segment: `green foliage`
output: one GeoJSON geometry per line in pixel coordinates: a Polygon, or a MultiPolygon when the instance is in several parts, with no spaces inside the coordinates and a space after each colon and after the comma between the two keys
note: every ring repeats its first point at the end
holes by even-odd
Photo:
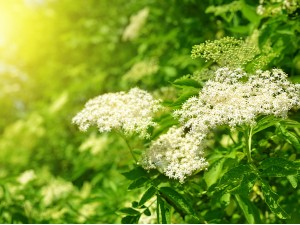
{"type": "Polygon", "coordinates": [[[299,185],[300,115],[296,108],[289,111],[288,118],[260,115],[254,124],[232,128],[225,125],[213,128],[207,136],[204,152],[209,165],[206,171],[196,171],[182,183],[167,177],[160,171],[155,170],[145,171],[137,161],[133,166],[132,153],[138,160],[147,148],[172,126],[179,126],[180,122],[172,113],[180,108],[191,97],[198,96],[206,81],[212,78],[219,67],[240,67],[253,74],[257,69],[281,68],[288,74],[291,81],[300,83],[300,28],[299,3],[282,7],[283,1],[263,1],[264,13],[258,14],[258,0],[211,0],[207,1],[185,0],[160,1],[156,0],[137,1],[133,0],[104,0],[76,1],[66,0],[22,1],[0,1],[0,119],[0,223],[123,223],[127,224],[148,223],[299,223],[299,185]],[[80,110],[88,99],[107,92],[125,91],[136,86],[145,89],[162,99],[164,110],[153,119],[159,126],[149,129],[150,140],[141,140],[136,136],[131,136],[125,141],[115,133],[101,134],[95,129],[87,133],[79,133],[75,126],[71,124],[72,117],[80,110]],[[124,38],[124,32],[134,22],[137,14],[143,10],[148,13],[138,28],[133,30],[130,38],[124,38]]]}

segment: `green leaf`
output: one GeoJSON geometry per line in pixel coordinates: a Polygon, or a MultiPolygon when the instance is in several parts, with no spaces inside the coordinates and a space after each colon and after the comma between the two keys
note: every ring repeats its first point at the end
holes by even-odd
{"type": "Polygon", "coordinates": [[[275,177],[285,177],[291,175],[297,175],[297,170],[291,168],[287,169],[283,167],[277,166],[271,166],[262,171],[261,174],[262,176],[275,177]]]}
{"type": "Polygon", "coordinates": [[[275,157],[273,158],[268,158],[263,161],[260,165],[259,169],[265,170],[270,167],[278,167],[283,168],[289,170],[299,170],[299,166],[296,162],[290,161],[286,159],[277,157],[275,159],[275,157]]]}
{"type": "Polygon", "coordinates": [[[160,223],[163,224],[167,224],[168,222],[171,223],[168,221],[169,211],[165,206],[166,204],[158,194],[157,196],[157,220],[160,225],[160,223]]]}
{"type": "Polygon", "coordinates": [[[122,175],[126,177],[127,179],[131,180],[135,180],[143,176],[147,176],[147,171],[145,170],[141,167],[136,167],[130,171],[122,173],[122,175]]]}
{"type": "Polygon", "coordinates": [[[253,129],[253,133],[252,134],[254,135],[256,133],[266,129],[277,124],[277,123],[281,121],[281,119],[275,117],[271,115],[272,116],[266,116],[261,119],[258,121],[253,129]]]}
{"type": "Polygon", "coordinates": [[[159,191],[164,198],[168,201],[169,201],[171,205],[172,205],[177,209],[184,215],[189,214],[194,214],[194,211],[192,207],[189,203],[184,197],[184,196],[173,189],[174,188],[168,187],[161,187],[159,190],[159,191]]]}
{"type": "Polygon", "coordinates": [[[140,216],[141,215],[136,215],[138,216],[124,216],[126,217],[122,218],[121,223],[124,224],[137,224],[139,220],[140,216]]]}
{"type": "Polygon", "coordinates": [[[226,173],[224,175],[221,179],[218,185],[217,184],[217,189],[222,189],[227,188],[230,192],[230,189],[235,188],[241,183],[243,178],[246,173],[251,173],[252,171],[252,169],[248,166],[250,165],[242,165],[235,167],[230,170],[226,173]]]}
{"type": "Polygon", "coordinates": [[[255,183],[258,178],[256,174],[254,173],[246,173],[243,178],[240,184],[233,192],[234,193],[246,196],[251,192],[253,187],[255,183]]]}
{"type": "Polygon", "coordinates": [[[203,177],[206,183],[208,188],[215,183],[216,183],[219,178],[220,175],[223,171],[223,167],[225,160],[225,158],[221,158],[215,162],[209,167],[208,171],[205,172],[203,177]]]}
{"type": "Polygon", "coordinates": [[[150,208],[146,208],[144,212],[143,213],[147,216],[151,216],[151,213],[149,209],[150,208]]]}
{"type": "Polygon", "coordinates": [[[297,176],[296,176],[291,175],[287,176],[287,178],[291,184],[293,188],[297,188],[297,184],[298,180],[297,181],[297,176]]]}
{"type": "Polygon", "coordinates": [[[184,78],[180,78],[174,81],[173,84],[174,85],[178,87],[183,87],[183,89],[186,85],[188,87],[201,88],[201,84],[199,84],[196,80],[189,78],[188,78],[182,77],[184,78]]]}
{"type": "Polygon", "coordinates": [[[281,121],[280,124],[287,127],[294,128],[300,128],[300,123],[297,121],[289,119],[285,119],[281,121]]]}
{"type": "Polygon", "coordinates": [[[257,207],[245,196],[239,195],[236,194],[235,197],[237,201],[237,202],[244,214],[246,219],[249,224],[261,223],[259,211],[257,207]]]}
{"type": "Polygon", "coordinates": [[[252,7],[248,5],[244,2],[243,3],[241,9],[242,12],[244,17],[248,19],[248,20],[254,24],[255,24],[255,26],[259,24],[260,18],[257,14],[256,12],[256,8],[254,7],[252,7]]]}
{"type": "Polygon", "coordinates": [[[143,195],[139,203],[140,206],[144,204],[155,195],[157,190],[156,189],[155,187],[151,186],[143,195]]]}
{"type": "Polygon", "coordinates": [[[289,216],[281,207],[278,203],[278,195],[274,192],[271,189],[271,188],[266,182],[262,181],[261,184],[261,188],[265,201],[269,207],[272,212],[282,219],[286,219],[290,217],[289,216]]]}
{"type": "Polygon", "coordinates": [[[177,100],[173,103],[172,102],[171,106],[176,108],[178,107],[181,107],[182,104],[191,97],[194,96],[198,96],[199,94],[199,89],[197,88],[191,87],[190,87],[183,89],[183,90],[181,94],[177,100]]]}
{"type": "Polygon", "coordinates": [[[123,208],[119,210],[119,212],[124,213],[130,215],[137,215],[142,214],[140,212],[132,208],[128,207],[124,208],[123,208]]]}
{"type": "Polygon", "coordinates": [[[142,187],[143,185],[149,181],[149,179],[145,177],[140,177],[139,179],[135,180],[129,185],[128,190],[130,190],[142,187]]]}

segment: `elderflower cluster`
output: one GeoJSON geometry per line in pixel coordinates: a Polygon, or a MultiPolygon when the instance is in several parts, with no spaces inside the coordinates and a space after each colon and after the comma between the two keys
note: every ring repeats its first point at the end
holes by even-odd
{"type": "Polygon", "coordinates": [[[171,178],[177,179],[183,183],[187,176],[191,175],[195,172],[205,169],[208,165],[208,164],[203,156],[204,141],[205,135],[200,134],[196,135],[190,135],[189,133],[185,133],[181,126],[181,128],[171,127],[167,133],[162,135],[155,141],[151,145],[147,152],[143,156],[141,164],[146,169],[157,169],[163,173],[167,176],[171,178]]]}
{"type": "Polygon", "coordinates": [[[123,33],[122,38],[123,41],[128,41],[136,39],[138,36],[142,27],[143,27],[146,22],[147,18],[149,14],[149,8],[145,7],[136,14],[131,16],[129,25],[126,27],[123,33]]]}
{"type": "Polygon", "coordinates": [[[187,128],[189,128],[191,133],[205,133],[214,128],[220,125],[228,125],[232,127],[245,124],[255,124],[255,118],[259,115],[273,115],[281,117],[285,117],[291,108],[300,108],[300,84],[293,84],[287,80],[287,76],[282,70],[274,69],[271,71],[258,71],[253,75],[246,74],[242,69],[238,69],[232,70],[228,68],[221,68],[216,71],[216,75],[214,79],[208,81],[200,92],[198,97],[193,97],[189,99],[183,104],[182,109],[173,113],[180,118],[180,122],[187,128]]]}
{"type": "Polygon", "coordinates": [[[258,15],[269,16],[274,16],[280,14],[281,14],[285,11],[289,14],[290,14],[296,11],[299,6],[300,6],[298,1],[296,0],[260,0],[259,3],[259,4],[256,9],[256,11],[258,15]]]}
{"type": "Polygon", "coordinates": [[[80,130],[85,131],[92,125],[96,125],[100,132],[108,132],[114,129],[123,131],[127,134],[138,133],[140,137],[146,138],[150,136],[147,132],[148,127],[157,125],[152,120],[152,115],[161,108],[159,100],[156,100],[147,92],[138,88],[133,88],[127,93],[123,92],[113,93],[109,93],[102,95],[90,100],[86,103],[85,108],[81,111],[73,118],[72,122],[79,125],[80,130]]]}
{"type": "Polygon", "coordinates": [[[223,39],[211,41],[209,40],[202,44],[193,46],[192,51],[192,58],[197,58],[199,57],[216,62],[221,66],[235,67],[235,68],[245,64],[251,61],[259,52],[258,48],[250,42],[242,40],[233,38],[235,37],[224,37],[223,39]]]}
{"type": "Polygon", "coordinates": [[[130,81],[137,82],[141,80],[145,77],[153,74],[157,72],[159,68],[157,61],[155,58],[152,58],[152,59],[141,61],[133,65],[129,71],[123,76],[123,79],[126,80],[130,81]]]}

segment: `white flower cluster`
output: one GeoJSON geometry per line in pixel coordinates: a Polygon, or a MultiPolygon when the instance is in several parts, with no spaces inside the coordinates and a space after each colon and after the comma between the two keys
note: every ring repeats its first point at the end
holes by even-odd
{"type": "Polygon", "coordinates": [[[90,100],[86,103],[85,108],[73,118],[72,122],[79,125],[80,130],[85,131],[92,125],[96,125],[100,132],[108,132],[114,129],[123,131],[127,134],[138,133],[140,137],[146,138],[150,136],[147,132],[148,127],[157,125],[152,120],[152,115],[161,108],[159,100],[156,100],[147,92],[138,88],[133,88],[127,93],[123,92],[113,93],[109,93],[102,95],[90,100]]]}
{"type": "Polygon", "coordinates": [[[143,156],[141,164],[146,169],[157,169],[162,172],[167,176],[171,178],[177,179],[183,183],[187,176],[191,176],[194,172],[199,171],[207,167],[208,165],[203,156],[204,141],[205,135],[190,135],[189,133],[185,134],[184,130],[181,128],[171,127],[167,133],[162,135],[155,141],[152,144],[148,150],[143,156]]]}
{"type": "Polygon", "coordinates": [[[153,58],[152,59],[140,61],[133,65],[129,71],[123,76],[123,79],[126,80],[130,81],[137,82],[143,79],[144,77],[149,76],[157,72],[159,68],[157,61],[157,59],[153,58]]]}
{"type": "Polygon", "coordinates": [[[298,7],[299,9],[299,2],[296,0],[260,0],[257,8],[256,11],[258,15],[270,16],[274,16],[278,14],[282,14],[284,10],[288,13],[292,13],[297,10],[298,7]]]}
{"type": "Polygon", "coordinates": [[[149,14],[149,8],[146,7],[141,10],[136,14],[131,16],[129,25],[126,27],[124,31],[122,36],[122,40],[127,41],[133,40],[137,38],[139,34],[141,29],[144,25],[146,21],[149,14]]]}
{"type": "Polygon", "coordinates": [[[175,112],[175,115],[180,117],[180,121],[185,127],[190,129],[190,134],[206,133],[211,129],[224,124],[233,127],[239,125],[255,123],[255,118],[259,115],[273,115],[281,117],[285,117],[290,109],[294,107],[299,109],[300,105],[300,84],[293,84],[287,80],[287,76],[282,70],[274,69],[271,71],[258,71],[253,75],[248,75],[240,69],[231,70],[227,68],[221,68],[216,71],[216,75],[214,79],[208,81],[200,93],[198,97],[193,97],[189,99],[183,104],[182,109],[175,112]]]}

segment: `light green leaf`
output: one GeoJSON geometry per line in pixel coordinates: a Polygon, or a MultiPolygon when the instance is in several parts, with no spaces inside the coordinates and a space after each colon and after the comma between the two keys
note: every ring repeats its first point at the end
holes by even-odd
{"type": "Polygon", "coordinates": [[[198,96],[199,94],[199,89],[197,88],[191,87],[187,87],[189,88],[185,88],[182,92],[179,97],[171,106],[176,108],[177,107],[181,107],[182,104],[191,97],[194,96],[198,96]]]}
{"type": "Polygon", "coordinates": [[[196,80],[189,78],[182,77],[184,78],[180,78],[174,81],[173,83],[175,86],[184,88],[185,86],[197,88],[201,88],[201,86],[196,80]]]}
{"type": "Polygon", "coordinates": [[[215,183],[216,183],[219,178],[221,173],[222,173],[223,166],[225,161],[225,158],[221,158],[215,162],[210,166],[208,171],[206,171],[204,175],[204,179],[206,183],[208,188],[215,183]]]}
{"type": "Polygon", "coordinates": [[[266,116],[259,120],[253,129],[253,133],[251,134],[255,135],[254,134],[266,129],[277,124],[277,123],[281,121],[281,119],[275,117],[271,115],[272,116],[266,116]]]}
{"type": "Polygon", "coordinates": [[[298,180],[297,181],[297,176],[296,176],[291,175],[287,176],[287,178],[291,184],[293,188],[297,188],[297,184],[298,180]]]}

